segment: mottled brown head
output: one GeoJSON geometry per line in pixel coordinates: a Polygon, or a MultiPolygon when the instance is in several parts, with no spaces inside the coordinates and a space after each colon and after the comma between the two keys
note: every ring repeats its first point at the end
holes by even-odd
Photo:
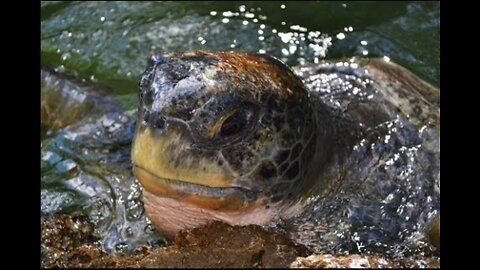
{"type": "Polygon", "coordinates": [[[157,54],[152,56],[150,64],[142,76],[139,87],[140,102],[136,134],[132,149],[132,159],[136,176],[148,192],[159,197],[166,197],[196,205],[208,209],[222,211],[238,211],[256,206],[268,208],[272,205],[290,205],[297,200],[301,191],[314,181],[305,176],[312,171],[310,162],[314,155],[317,129],[311,102],[301,81],[284,65],[276,59],[256,54],[233,52],[192,51],[183,53],[157,54]]]}

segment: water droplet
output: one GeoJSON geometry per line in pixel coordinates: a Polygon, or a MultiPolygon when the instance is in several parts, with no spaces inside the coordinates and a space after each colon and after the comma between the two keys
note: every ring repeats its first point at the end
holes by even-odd
{"type": "Polygon", "coordinates": [[[134,199],[132,200],[128,200],[127,203],[126,207],[127,213],[127,219],[130,220],[136,220],[140,218],[143,215],[144,211],[143,203],[139,200],[138,199],[134,199]]]}
{"type": "Polygon", "coordinates": [[[128,237],[132,237],[133,235],[133,231],[132,227],[127,227],[125,230],[125,232],[128,237]]]}
{"type": "Polygon", "coordinates": [[[227,18],[223,18],[222,21],[224,23],[228,23],[229,21],[229,19],[227,18]]]}
{"type": "Polygon", "coordinates": [[[244,25],[248,25],[248,21],[245,20],[241,23],[244,25]]]}
{"type": "Polygon", "coordinates": [[[225,11],[227,12],[223,12],[222,15],[225,17],[232,17],[234,14],[230,11],[225,11]]]}
{"type": "Polygon", "coordinates": [[[152,233],[156,230],[155,229],[152,224],[149,224],[145,226],[144,231],[147,233],[152,233]]]}
{"type": "Polygon", "coordinates": [[[290,30],[291,29],[296,31],[307,32],[307,28],[303,27],[302,27],[299,25],[294,25],[290,26],[290,30]]]}
{"type": "Polygon", "coordinates": [[[124,252],[128,250],[128,243],[124,242],[121,242],[115,245],[115,250],[118,252],[124,252]]]}
{"type": "Polygon", "coordinates": [[[217,12],[215,11],[211,11],[210,14],[212,16],[216,16],[217,14],[217,12]]]}
{"type": "Polygon", "coordinates": [[[279,33],[278,36],[280,36],[280,37],[282,41],[282,42],[287,43],[291,41],[292,39],[293,34],[291,33],[279,33]]]}
{"type": "Polygon", "coordinates": [[[100,19],[101,22],[104,22],[105,21],[105,17],[103,15],[100,19]]]}
{"type": "Polygon", "coordinates": [[[286,7],[283,3],[280,7],[281,9],[285,9],[286,7]]]}
{"type": "Polygon", "coordinates": [[[61,65],[57,67],[54,69],[56,72],[65,72],[65,66],[63,65],[61,65]]]}
{"type": "Polygon", "coordinates": [[[293,45],[289,47],[289,50],[290,54],[296,53],[295,52],[297,49],[297,47],[293,45]]]}
{"type": "Polygon", "coordinates": [[[68,52],[64,53],[63,53],[61,57],[62,61],[64,61],[68,60],[71,56],[72,55],[68,52]]]}
{"type": "Polygon", "coordinates": [[[344,34],[340,32],[341,33],[339,33],[336,35],[337,39],[341,40],[345,38],[345,34],[344,34]]]}
{"type": "Polygon", "coordinates": [[[247,12],[243,15],[247,18],[254,18],[255,14],[254,16],[254,13],[247,12]]]}

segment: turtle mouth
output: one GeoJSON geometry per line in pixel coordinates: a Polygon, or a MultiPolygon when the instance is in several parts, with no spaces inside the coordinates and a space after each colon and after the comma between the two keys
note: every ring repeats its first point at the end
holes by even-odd
{"type": "Polygon", "coordinates": [[[140,166],[133,164],[133,173],[145,189],[157,196],[162,197],[168,197],[176,199],[180,201],[192,203],[204,207],[217,210],[236,210],[250,206],[258,199],[259,192],[242,187],[235,186],[225,187],[215,187],[199,184],[195,181],[181,180],[162,177],[140,166]]]}

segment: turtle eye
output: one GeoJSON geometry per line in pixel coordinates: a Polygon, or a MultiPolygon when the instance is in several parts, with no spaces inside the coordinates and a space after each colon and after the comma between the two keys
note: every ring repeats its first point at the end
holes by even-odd
{"type": "Polygon", "coordinates": [[[233,135],[241,131],[245,128],[247,120],[246,117],[245,113],[242,111],[237,111],[231,115],[223,122],[221,127],[219,131],[219,135],[222,137],[228,137],[233,135]]]}

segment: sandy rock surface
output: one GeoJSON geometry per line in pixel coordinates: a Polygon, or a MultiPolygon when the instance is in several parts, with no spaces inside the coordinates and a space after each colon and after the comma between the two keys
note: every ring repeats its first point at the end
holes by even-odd
{"type": "Polygon", "coordinates": [[[62,215],[42,217],[41,230],[41,267],[50,268],[117,268],[129,268],[198,267],[230,267],[319,268],[365,268],[375,267],[379,268],[418,267],[440,267],[440,258],[436,257],[428,258],[404,258],[400,260],[395,260],[379,255],[346,255],[312,254],[305,247],[297,245],[284,236],[266,231],[259,226],[253,225],[241,227],[215,222],[203,227],[179,233],[167,247],[142,247],[131,253],[122,253],[108,254],[99,249],[98,240],[94,234],[93,226],[85,218],[62,215]]]}

